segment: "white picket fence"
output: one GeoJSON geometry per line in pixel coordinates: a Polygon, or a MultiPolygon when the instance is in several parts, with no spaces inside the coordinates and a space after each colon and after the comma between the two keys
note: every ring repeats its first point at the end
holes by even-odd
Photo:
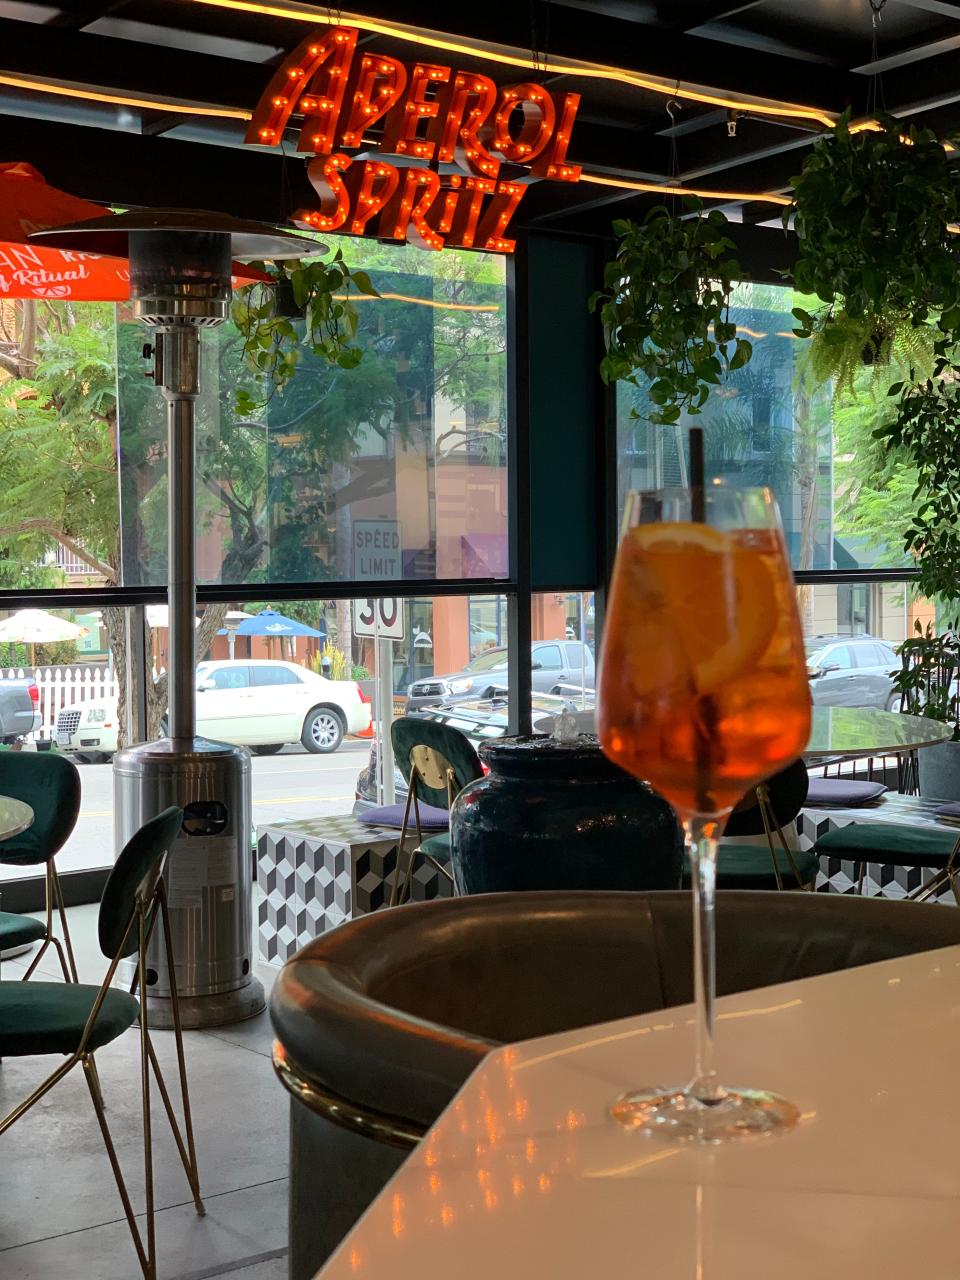
{"type": "Polygon", "coordinates": [[[41,737],[49,738],[55,733],[58,714],[64,707],[93,700],[117,696],[117,683],[112,673],[104,666],[87,666],[28,669],[0,668],[0,674],[10,678],[34,677],[38,687],[41,718],[41,728],[30,736],[31,741],[41,737]]]}

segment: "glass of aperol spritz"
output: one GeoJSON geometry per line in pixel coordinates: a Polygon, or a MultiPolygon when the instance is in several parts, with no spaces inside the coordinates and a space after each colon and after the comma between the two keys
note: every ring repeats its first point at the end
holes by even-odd
{"type": "Polygon", "coordinates": [[[718,839],[729,811],[754,787],[803,754],[810,730],[810,696],[801,627],[776,504],[768,489],[739,489],[717,482],[701,488],[632,493],[628,496],[604,632],[597,717],[603,751],[629,773],[648,782],[673,805],[684,828],[691,870],[694,914],[694,989],[697,1028],[695,1074],[687,1086],[632,1090],[613,1103],[612,1116],[632,1128],[680,1140],[718,1141],[737,1136],[770,1132],[794,1124],[799,1114],[792,1104],[763,1090],[723,1087],[714,1070],[715,938],[714,909],[718,839]]]}

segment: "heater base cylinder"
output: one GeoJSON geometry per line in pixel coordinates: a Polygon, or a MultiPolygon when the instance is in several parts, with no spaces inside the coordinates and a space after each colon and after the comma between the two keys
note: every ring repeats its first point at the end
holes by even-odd
{"type": "MultiPolygon", "coordinates": [[[[188,741],[161,740],[126,749],[115,756],[114,768],[116,849],[120,849],[144,822],[173,804],[185,809],[184,823],[164,870],[171,926],[176,983],[185,1027],[218,1026],[252,1016],[265,1007],[262,986],[253,978],[253,877],[250,755],[245,749],[196,737],[188,741]]],[[[157,1026],[170,1026],[170,981],[161,929],[155,927],[148,949],[145,988],[150,1014],[157,1026]]]]}
{"type": "MultiPolygon", "coordinates": [[[[266,1003],[263,986],[257,978],[251,978],[247,985],[240,989],[217,995],[179,998],[179,1005],[182,1029],[189,1030],[219,1027],[239,1022],[254,1017],[263,1011],[266,1003]]],[[[172,1029],[174,1025],[171,999],[159,996],[148,996],[148,1017],[151,1027],[159,1029],[172,1029]]]]}

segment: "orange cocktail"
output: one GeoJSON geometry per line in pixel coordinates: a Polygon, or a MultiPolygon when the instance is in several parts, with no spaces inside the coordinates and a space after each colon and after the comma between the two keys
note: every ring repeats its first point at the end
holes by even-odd
{"type": "Polygon", "coordinates": [[[686,1086],[632,1089],[614,1102],[612,1116],[632,1128],[677,1139],[712,1142],[791,1127],[800,1115],[796,1106],[768,1091],[722,1087],[714,1071],[715,912],[719,838],[726,815],[751,789],[801,756],[810,732],[810,700],[805,655],[793,586],[775,504],[769,490],[739,490],[718,483],[697,489],[629,495],[604,632],[596,716],[603,751],[630,773],[649,782],[671,802],[684,826],[694,907],[694,998],[697,1009],[695,1076],[686,1086]]]}
{"type": "Polygon", "coordinates": [[[719,530],[702,523],[642,523],[626,530],[618,554],[604,636],[604,653],[599,693],[598,726],[604,750],[627,771],[650,782],[682,814],[718,815],[730,810],[752,787],[801,755],[809,736],[810,702],[803,642],[781,538],[778,529],[719,530]]]}

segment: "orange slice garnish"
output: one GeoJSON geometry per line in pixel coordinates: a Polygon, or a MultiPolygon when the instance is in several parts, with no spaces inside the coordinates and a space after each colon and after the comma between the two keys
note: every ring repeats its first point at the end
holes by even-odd
{"type": "Polygon", "coordinates": [[[652,661],[669,646],[674,650],[661,669],[668,683],[682,661],[694,694],[710,693],[729,680],[749,674],[769,645],[778,624],[773,540],[737,532],[722,532],[701,523],[666,523],[637,526],[626,533],[621,547],[620,606],[629,614],[636,602],[637,655],[652,661]]]}

